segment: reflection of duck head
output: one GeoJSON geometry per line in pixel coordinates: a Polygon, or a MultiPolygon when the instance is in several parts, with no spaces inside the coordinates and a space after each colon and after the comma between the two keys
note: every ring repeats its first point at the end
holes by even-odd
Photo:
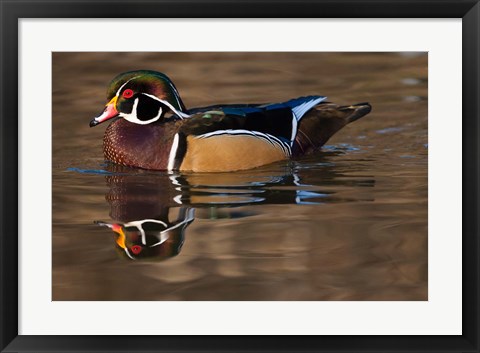
{"type": "Polygon", "coordinates": [[[114,222],[94,221],[99,225],[109,227],[115,234],[115,241],[116,247],[124,258],[146,260],[163,260],[178,255],[184,242],[186,229],[193,222],[195,209],[180,205],[172,200],[178,192],[172,186],[169,178],[165,176],[137,174],[131,170],[115,168],[108,171],[114,173],[105,177],[109,189],[105,197],[110,207],[110,215],[114,222]]]}
{"type": "Polygon", "coordinates": [[[111,229],[115,232],[115,242],[121,254],[125,255],[131,259],[152,259],[161,260],[178,255],[184,242],[184,234],[186,229],[194,219],[194,209],[185,207],[181,207],[176,221],[172,222],[154,219],[147,219],[132,221],[121,224],[96,221],[98,225],[105,226],[111,229]]]}

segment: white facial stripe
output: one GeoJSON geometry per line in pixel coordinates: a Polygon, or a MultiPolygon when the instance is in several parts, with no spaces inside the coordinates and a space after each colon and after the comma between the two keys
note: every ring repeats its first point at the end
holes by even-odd
{"type": "MultiPolygon", "coordinates": [[[[133,227],[137,228],[141,235],[141,240],[143,245],[146,245],[146,236],[145,232],[143,228],[143,223],[148,222],[160,224],[164,226],[164,227],[168,227],[166,223],[162,221],[153,219],[146,219],[142,220],[129,222],[124,224],[125,227],[129,227],[133,226],[133,227]]],[[[165,240],[169,238],[167,236],[165,240]]],[[[127,251],[127,255],[129,255],[128,253],[127,251]]],[[[162,234],[162,232],[159,233],[162,234]]]]}
{"type": "Polygon", "coordinates": [[[177,101],[179,107],[182,107],[182,104],[180,103],[179,94],[176,88],[173,84],[173,82],[171,85],[175,93],[175,97],[177,101]]]}
{"type": "Polygon", "coordinates": [[[143,223],[147,222],[158,223],[156,224],[161,224],[165,227],[167,227],[166,223],[159,220],[149,219],[144,219],[146,220],[134,221],[124,224],[125,227],[129,227],[132,226],[137,228],[141,235],[141,240],[143,245],[146,245],[146,236],[145,232],[143,228],[143,223]]]}
{"type": "Polygon", "coordinates": [[[158,101],[167,106],[178,116],[183,119],[183,118],[187,118],[191,116],[178,110],[174,107],[167,101],[160,99],[157,97],[156,96],[145,93],[140,93],[142,94],[158,101]]]}
{"type": "Polygon", "coordinates": [[[136,119],[137,105],[138,107],[139,98],[135,98],[131,113],[129,114],[133,114],[135,117],[136,119]]]}
{"type": "Polygon", "coordinates": [[[160,232],[160,241],[152,245],[149,247],[153,247],[161,244],[168,239],[167,232],[169,232],[174,229],[181,227],[185,227],[189,225],[194,219],[194,211],[195,210],[192,209],[188,210],[185,218],[180,222],[175,225],[160,232]]]}
{"type": "Polygon", "coordinates": [[[130,259],[135,260],[136,260],[136,259],[132,257],[129,253],[127,248],[124,249],[124,250],[126,254],[130,259]]]}
{"type": "Polygon", "coordinates": [[[163,243],[170,238],[169,237],[169,236],[165,234],[162,231],[159,235],[159,240],[158,242],[151,245],[148,247],[154,247],[159,245],[163,243]]]}
{"type": "Polygon", "coordinates": [[[161,232],[161,234],[165,234],[167,232],[186,224],[190,223],[194,219],[190,217],[188,217],[181,222],[169,228],[168,228],[161,232]]]}
{"type": "Polygon", "coordinates": [[[138,75],[140,76],[136,76],[130,79],[123,84],[118,90],[116,94],[117,98],[118,97],[120,93],[124,86],[125,86],[131,81],[142,76],[143,75],[138,75]]]}
{"type": "Polygon", "coordinates": [[[124,226],[128,227],[130,226],[137,227],[137,228],[141,227],[143,223],[148,222],[156,223],[164,225],[166,228],[167,226],[168,225],[164,222],[159,220],[153,219],[145,219],[143,220],[133,221],[126,223],[124,223],[124,226]]]}
{"type": "Polygon", "coordinates": [[[127,114],[123,113],[119,113],[119,116],[122,117],[128,121],[136,124],[145,125],[149,124],[156,121],[160,119],[161,115],[162,115],[163,109],[160,107],[157,115],[153,118],[145,121],[138,119],[137,114],[137,109],[139,101],[139,99],[135,98],[131,113],[127,114]]]}

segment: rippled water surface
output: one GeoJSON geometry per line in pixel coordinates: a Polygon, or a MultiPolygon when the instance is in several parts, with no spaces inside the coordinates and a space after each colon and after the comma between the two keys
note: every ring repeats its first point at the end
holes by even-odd
{"type": "Polygon", "coordinates": [[[427,55],[418,53],[53,53],[53,300],[427,300],[427,165],[428,160],[427,107],[427,55]],[[89,120],[103,109],[108,81],[119,73],[135,69],[151,69],[166,73],[175,83],[188,108],[219,103],[255,103],[283,101],[295,97],[312,94],[326,95],[330,101],[346,104],[368,101],[374,108],[370,114],[346,127],[331,138],[321,152],[295,161],[281,162],[248,171],[229,173],[200,173],[172,174],[117,167],[103,162],[102,139],[106,124],[89,129],[89,120]],[[112,231],[113,224],[126,224],[122,236],[112,231]],[[122,242],[133,248],[128,256],[121,247],[122,242]]]}

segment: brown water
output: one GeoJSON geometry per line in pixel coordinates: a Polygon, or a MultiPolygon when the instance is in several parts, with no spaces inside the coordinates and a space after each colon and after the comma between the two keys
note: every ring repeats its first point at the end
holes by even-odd
{"type": "MultiPolygon", "coordinates": [[[[53,300],[427,300],[427,172],[428,150],[427,117],[427,54],[407,53],[53,53],[53,300]],[[166,73],[175,83],[188,108],[219,103],[249,103],[276,102],[311,94],[327,95],[330,101],[346,104],[368,101],[374,106],[372,113],[337,133],[320,153],[295,161],[283,162],[244,172],[212,174],[169,174],[116,167],[103,163],[102,138],[106,125],[88,128],[89,120],[99,113],[105,103],[106,84],[118,73],[135,69],[151,69],[166,73]],[[93,223],[99,220],[112,223],[130,222],[144,219],[154,220],[142,224],[148,244],[162,243],[141,252],[138,260],[132,260],[115,244],[118,237],[108,228],[93,223]],[[173,229],[159,235],[167,226],[173,229]]],[[[139,231],[132,226],[126,235],[128,242],[139,242],[139,231]]]]}

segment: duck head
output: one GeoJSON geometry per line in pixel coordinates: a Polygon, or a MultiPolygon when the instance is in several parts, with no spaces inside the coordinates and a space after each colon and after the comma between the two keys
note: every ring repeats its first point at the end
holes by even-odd
{"type": "Polygon", "coordinates": [[[171,113],[180,118],[188,116],[185,112],[185,107],[174,84],[165,74],[154,71],[146,70],[138,70],[123,73],[114,78],[110,83],[107,92],[107,103],[101,114],[90,121],[90,128],[113,118],[119,117],[123,118],[132,123],[143,125],[154,123],[163,119],[166,113],[171,113]]]}

